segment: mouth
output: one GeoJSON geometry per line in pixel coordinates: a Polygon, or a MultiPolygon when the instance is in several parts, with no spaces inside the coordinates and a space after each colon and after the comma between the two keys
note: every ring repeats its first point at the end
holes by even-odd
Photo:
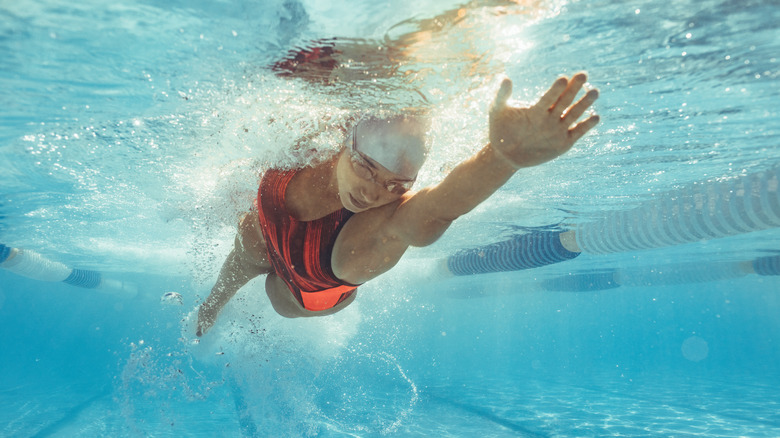
{"type": "Polygon", "coordinates": [[[359,209],[363,210],[368,208],[368,204],[359,201],[351,194],[349,194],[349,198],[352,204],[359,209]]]}

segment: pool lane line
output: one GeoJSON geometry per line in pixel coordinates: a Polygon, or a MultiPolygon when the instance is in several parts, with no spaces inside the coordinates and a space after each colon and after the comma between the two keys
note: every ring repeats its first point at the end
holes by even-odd
{"type": "Polygon", "coordinates": [[[95,403],[109,396],[111,393],[109,389],[105,388],[103,390],[84,401],[71,408],[58,420],[51,423],[32,436],[32,438],[43,438],[45,437],[54,436],[76,420],[79,415],[95,403]]]}
{"type": "Polygon", "coordinates": [[[137,293],[137,284],[108,278],[98,271],[72,268],[60,262],[51,260],[32,250],[7,246],[0,242],[0,267],[15,274],[40,281],[53,282],[59,282],[78,287],[109,292],[121,292],[134,297],[137,293]]]}

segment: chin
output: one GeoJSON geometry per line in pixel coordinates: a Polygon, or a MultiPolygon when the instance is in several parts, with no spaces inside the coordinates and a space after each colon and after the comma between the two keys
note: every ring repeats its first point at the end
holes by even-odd
{"type": "Polygon", "coordinates": [[[348,204],[343,204],[344,208],[353,213],[359,213],[363,211],[365,211],[348,204]]]}
{"type": "Polygon", "coordinates": [[[374,207],[372,206],[359,206],[351,202],[344,206],[346,207],[346,208],[354,213],[358,213],[366,211],[374,207]]]}
{"type": "Polygon", "coordinates": [[[365,210],[359,208],[353,204],[349,198],[349,192],[340,192],[339,196],[342,207],[354,213],[358,213],[365,210]]]}

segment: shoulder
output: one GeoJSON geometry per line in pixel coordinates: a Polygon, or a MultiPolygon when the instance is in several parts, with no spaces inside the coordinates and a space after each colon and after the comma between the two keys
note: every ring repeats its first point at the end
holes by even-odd
{"type": "Polygon", "coordinates": [[[347,221],[339,234],[339,240],[352,245],[367,245],[372,247],[381,242],[392,240],[398,240],[398,228],[395,226],[394,215],[401,201],[395,201],[395,202],[353,214],[347,221]]]}
{"type": "Polygon", "coordinates": [[[288,182],[300,172],[300,169],[291,169],[269,168],[262,172],[260,177],[261,183],[266,182],[274,182],[282,180],[288,182]]]}
{"type": "Polygon", "coordinates": [[[271,168],[264,171],[260,177],[259,184],[261,196],[263,194],[283,197],[288,186],[297,173],[297,170],[284,170],[276,168],[271,168]]]}
{"type": "Polygon", "coordinates": [[[388,229],[395,230],[399,237],[411,246],[423,247],[431,244],[436,241],[449,226],[453,220],[444,220],[433,214],[431,197],[429,196],[430,188],[424,188],[415,193],[409,193],[402,197],[387,223],[388,229]]]}
{"type": "Polygon", "coordinates": [[[419,232],[418,227],[425,221],[422,215],[422,209],[414,208],[419,199],[415,193],[407,193],[397,200],[382,206],[354,214],[350,219],[345,227],[349,227],[348,234],[366,240],[377,240],[382,242],[393,241],[400,241],[414,245],[418,239],[416,237],[419,232]]]}
{"type": "Polygon", "coordinates": [[[265,198],[269,200],[274,199],[274,202],[283,202],[285,197],[286,192],[290,182],[297,173],[295,170],[285,170],[274,168],[265,170],[260,177],[259,186],[259,191],[258,195],[261,200],[265,198]]]}

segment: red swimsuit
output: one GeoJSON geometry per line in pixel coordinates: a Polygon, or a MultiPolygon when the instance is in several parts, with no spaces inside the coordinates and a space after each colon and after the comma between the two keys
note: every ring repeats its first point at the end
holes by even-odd
{"type": "Polygon", "coordinates": [[[318,311],[332,308],[356,292],[356,286],[340,280],[334,274],[331,267],[331,256],[334,244],[340,230],[353,213],[346,209],[341,209],[322,218],[311,221],[298,221],[287,212],[285,204],[285,194],[287,186],[297,172],[272,169],[264,173],[260,183],[257,200],[260,227],[267,246],[270,261],[276,273],[287,285],[300,304],[307,310],[318,311]]]}

